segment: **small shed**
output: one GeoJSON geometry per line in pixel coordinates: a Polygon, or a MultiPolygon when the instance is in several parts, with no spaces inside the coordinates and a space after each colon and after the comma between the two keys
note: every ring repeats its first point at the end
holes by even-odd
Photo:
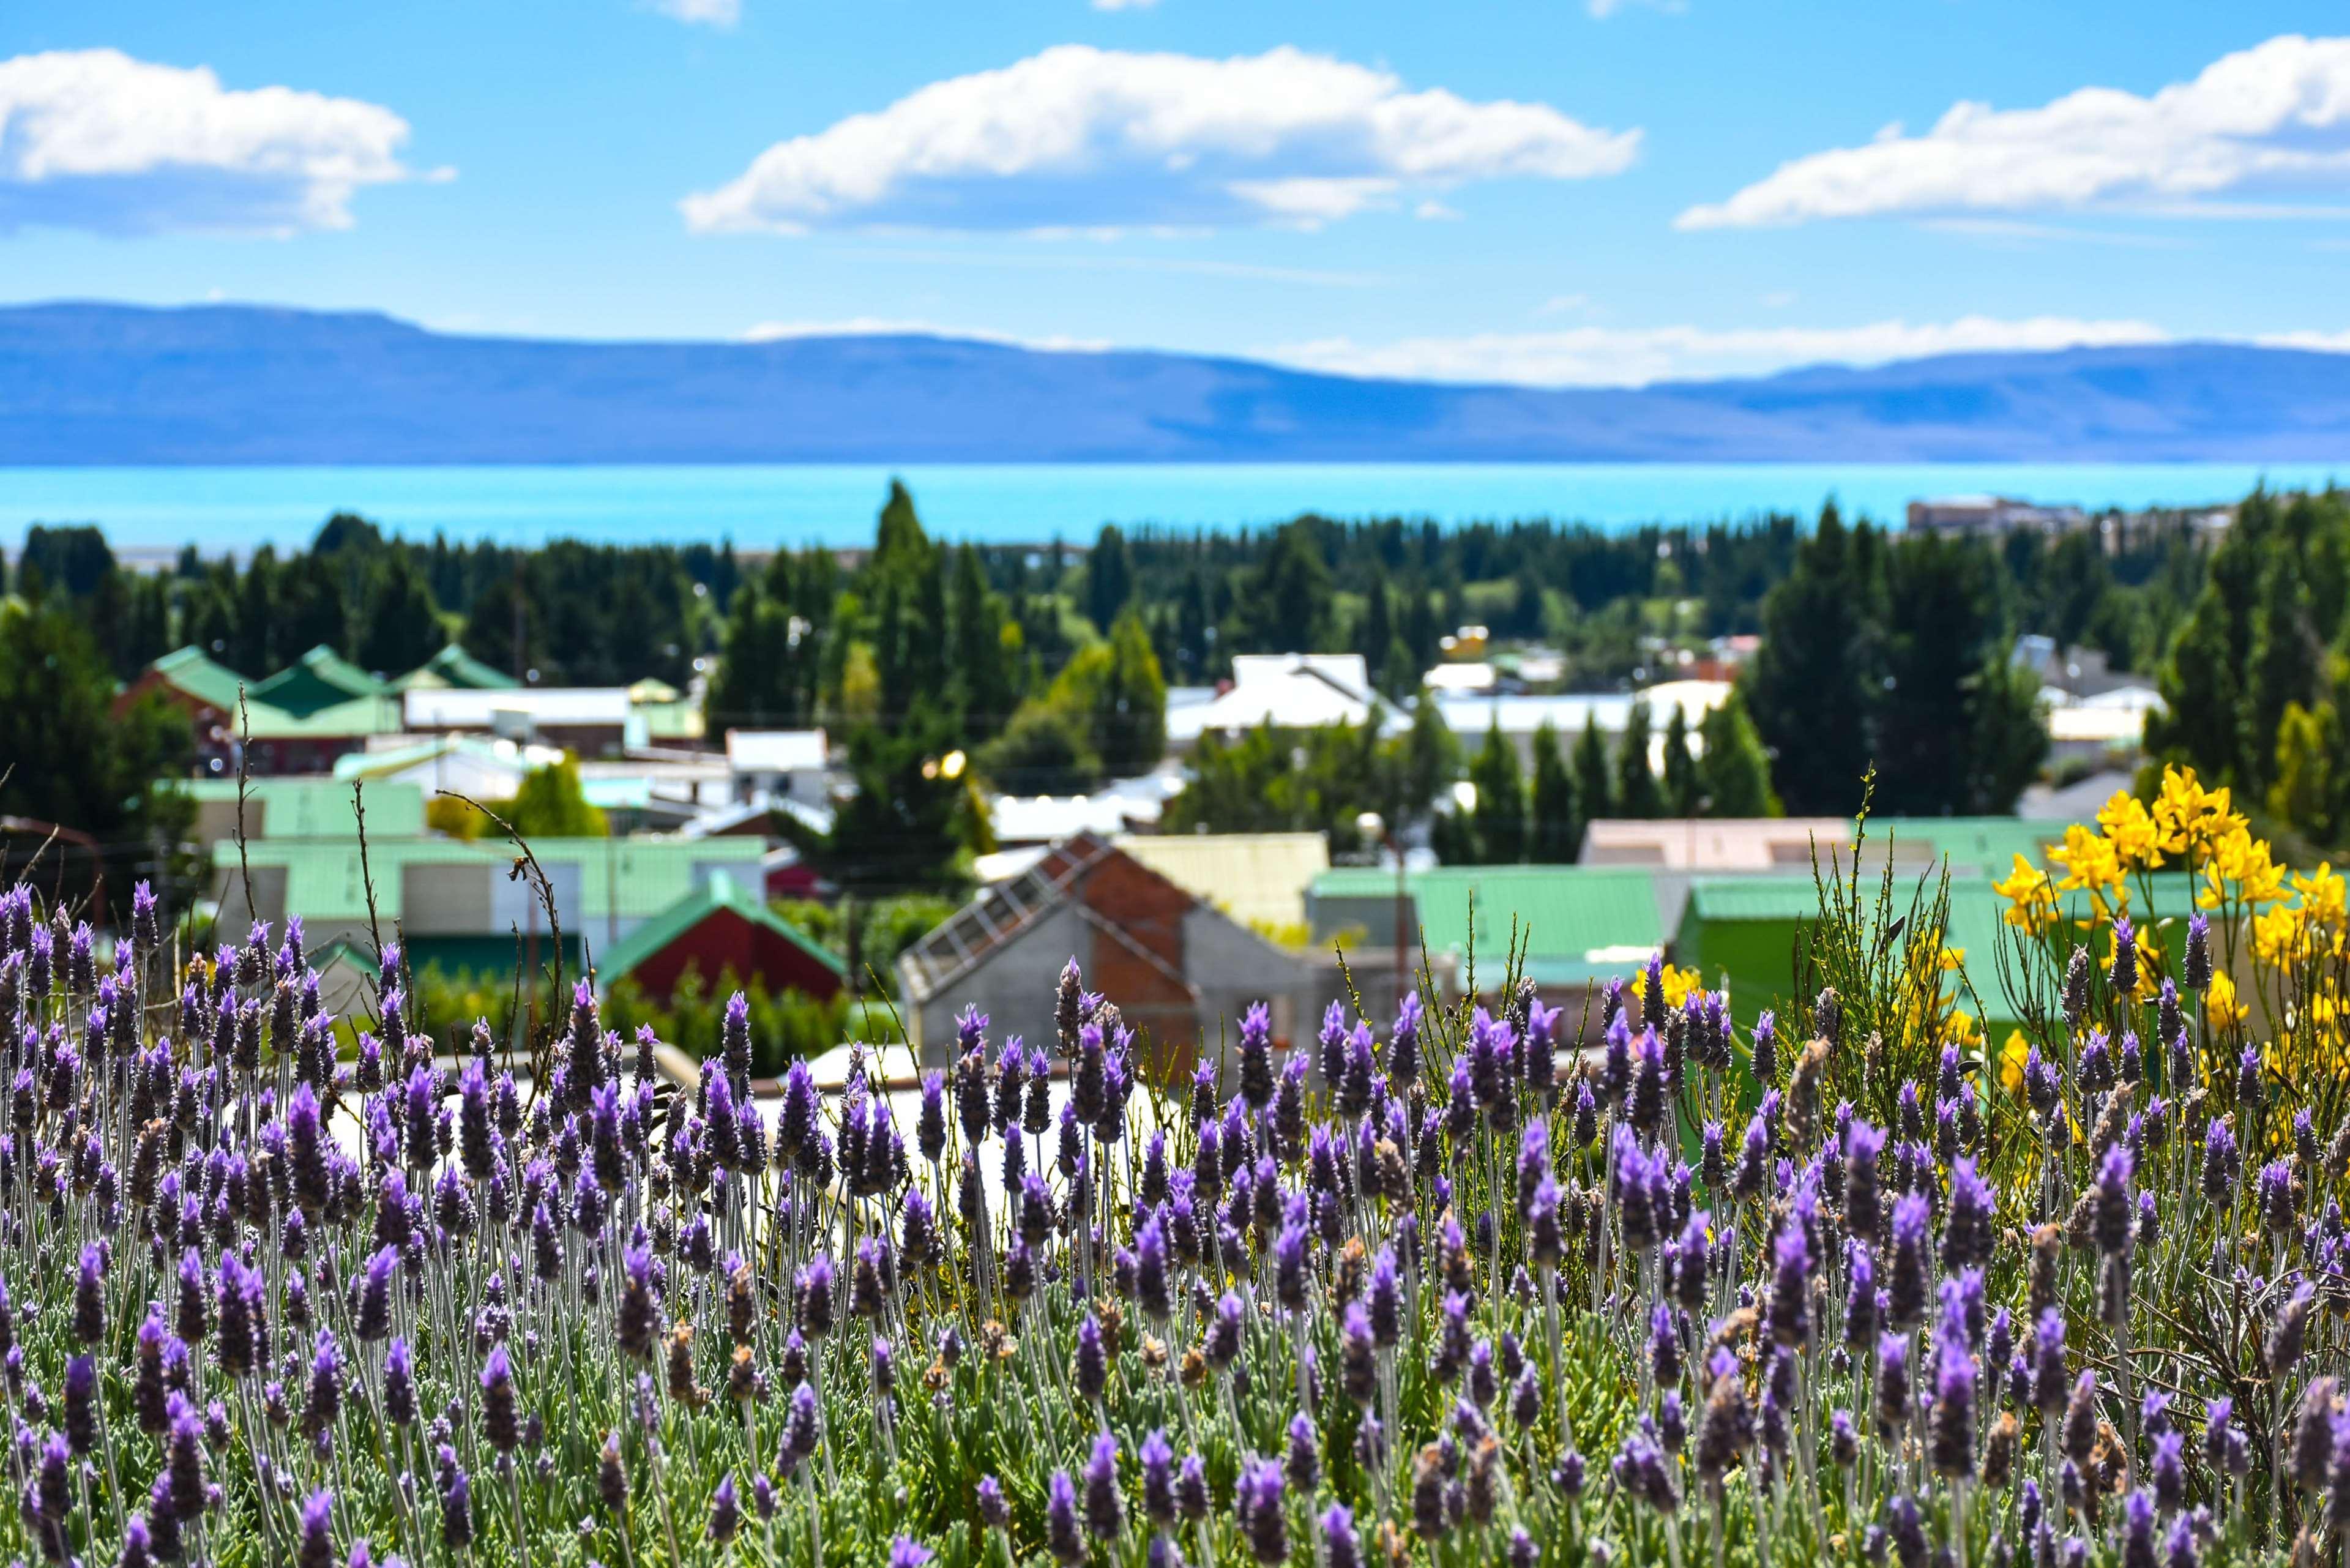
{"type": "Polygon", "coordinates": [[[790,988],[821,1000],[835,996],[847,983],[846,962],[775,913],[757,892],[722,870],[712,872],[691,890],[597,958],[598,981],[603,988],[630,979],[649,996],[667,1000],[691,968],[713,986],[728,970],[745,985],[755,981],[773,993],[790,988]]]}

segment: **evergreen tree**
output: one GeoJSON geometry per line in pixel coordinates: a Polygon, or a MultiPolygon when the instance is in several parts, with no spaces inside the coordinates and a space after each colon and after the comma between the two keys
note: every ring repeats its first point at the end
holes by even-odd
{"type": "Polygon", "coordinates": [[[1572,780],[1556,730],[1546,719],[1535,732],[1533,744],[1532,817],[1529,858],[1538,864],[1565,865],[1578,858],[1583,826],[1577,813],[1572,780]]]}
{"type": "Polygon", "coordinates": [[[357,663],[372,671],[392,678],[424,664],[446,644],[446,633],[420,570],[406,551],[394,551],[381,556],[374,570],[361,613],[362,630],[355,653],[357,663]]]}
{"type": "Polygon", "coordinates": [[[1206,584],[1202,574],[1197,568],[1185,575],[1176,608],[1175,663],[1170,667],[1174,681],[1182,684],[1206,684],[1213,663],[1213,616],[1209,604],[1206,584]]]}
{"type": "Polygon", "coordinates": [[[265,544],[256,550],[245,567],[235,590],[234,628],[224,663],[256,681],[276,671],[286,661],[279,659],[275,637],[277,559],[274,547],[265,544]]]}
{"type": "Polygon", "coordinates": [[[1892,815],[1942,815],[1970,809],[1970,759],[1981,742],[1978,693],[1985,670],[2004,653],[1986,557],[1973,546],[1929,535],[1905,542],[1887,562],[1884,673],[1876,723],[1877,809],[1892,815]]]}
{"type": "Polygon", "coordinates": [[[2317,703],[2322,651],[2313,627],[2299,554],[2281,548],[2271,556],[2261,574],[2261,589],[2247,681],[2245,771],[2247,786],[2262,794],[2275,775],[2279,729],[2289,707],[2313,708],[2317,703]]]}
{"type": "Polygon", "coordinates": [[[469,652],[504,670],[519,682],[530,683],[543,680],[550,664],[537,602],[515,571],[494,578],[469,605],[460,640],[469,652]]]}
{"type": "Polygon", "coordinates": [[[861,723],[850,733],[847,749],[855,789],[837,810],[833,829],[822,837],[803,834],[800,846],[825,877],[850,893],[869,896],[896,892],[956,890],[965,884],[964,855],[987,846],[985,816],[972,796],[972,773],[956,747],[951,718],[933,696],[920,696],[899,723],[861,723]]]}
{"type": "Polygon", "coordinates": [[[37,569],[40,581],[50,590],[62,592],[78,600],[92,597],[106,579],[119,570],[117,560],[101,530],[90,524],[48,525],[35,524],[28,528],[18,563],[20,570],[28,566],[37,569]]]}
{"type": "Polygon", "coordinates": [[[2050,749],[2048,733],[2038,706],[2038,682],[2028,670],[1997,656],[1986,659],[1970,689],[1968,712],[1973,741],[1965,761],[1967,791],[1958,810],[1978,814],[2012,815],[2022,792],[2038,774],[2050,749]]]}
{"type": "MultiPolygon", "coordinates": [[[[185,794],[164,787],[172,775],[185,773],[192,745],[186,716],[154,695],[117,710],[114,680],[88,635],[70,612],[56,606],[0,603],[0,755],[15,764],[0,768],[0,812],[84,830],[105,843],[109,894],[127,911],[133,874],[151,874],[155,853],[147,839],[174,840],[191,822],[185,794]]],[[[44,876],[81,876],[83,864],[70,848],[60,848],[44,876]]]]}
{"type": "Polygon", "coordinates": [[[1106,634],[1134,596],[1135,585],[1133,569],[1123,532],[1114,524],[1105,524],[1087,565],[1087,612],[1096,628],[1106,634]]]}
{"type": "Polygon", "coordinates": [[[1391,667],[1391,652],[1397,641],[1391,602],[1392,597],[1384,566],[1375,561],[1371,579],[1367,590],[1365,610],[1357,626],[1354,646],[1380,688],[1390,698],[1400,697],[1403,693],[1388,686],[1386,679],[1391,667]]]}
{"type": "Polygon", "coordinates": [[[952,679],[961,700],[961,728],[972,744],[993,737],[1008,721],[1017,702],[1019,644],[1002,597],[989,589],[978,551],[967,542],[955,551],[951,611],[951,634],[954,650],[952,679]]]}
{"type": "Polygon", "coordinates": [[[1619,815],[1607,744],[1597,727],[1595,714],[1590,714],[1575,747],[1571,763],[1575,799],[1584,825],[1601,818],[1619,815]]]}
{"type": "Polygon", "coordinates": [[[341,576],[330,558],[313,551],[291,560],[279,583],[276,610],[279,618],[278,643],[281,649],[291,649],[289,659],[321,645],[340,652],[348,649],[352,621],[342,590],[341,576]]]}
{"type": "Polygon", "coordinates": [[[1662,784],[1667,814],[1677,818],[1698,815],[1702,794],[1696,761],[1691,750],[1685,715],[1680,704],[1675,703],[1668,719],[1663,749],[1662,784]]]}
{"type": "Polygon", "coordinates": [[[1781,808],[1771,788],[1769,760],[1738,690],[1734,687],[1722,704],[1710,711],[1700,726],[1703,752],[1698,763],[1699,786],[1706,815],[1723,818],[1749,818],[1778,815],[1781,808]]]}
{"type": "Polygon", "coordinates": [[[1001,733],[983,749],[978,761],[982,773],[996,788],[1012,794],[1075,794],[1092,789],[1103,775],[1102,761],[1093,743],[1088,716],[1050,701],[1033,701],[1023,703],[1001,733]]]}
{"type": "Polygon", "coordinates": [[[869,570],[879,573],[903,571],[910,573],[928,564],[931,548],[910,493],[900,480],[893,478],[879,519],[875,548],[868,565],[869,570]]]}
{"type": "Polygon", "coordinates": [[[2251,749],[2274,745],[2274,732],[2260,736],[2246,710],[2264,560],[2276,525],[2275,510],[2268,496],[2257,492],[2240,507],[2228,538],[2213,554],[2192,610],[2176,631],[2157,682],[2162,706],[2147,713],[2144,742],[2149,763],[2191,765],[2207,784],[2228,784],[2245,788],[2268,770],[2249,761],[2251,749]]]}
{"type": "Polygon", "coordinates": [[[1440,619],[1425,584],[1421,583],[1405,587],[1406,613],[1403,619],[1402,634],[1412,661],[1416,680],[1419,672],[1433,667],[1440,656],[1442,633],[1440,619]]]}
{"type": "Polygon", "coordinates": [[[1412,821],[1432,811],[1461,774],[1462,758],[1459,741],[1446,722],[1433,694],[1424,692],[1414,701],[1410,725],[1402,740],[1398,775],[1400,782],[1388,810],[1391,821],[1412,821]]]}
{"type": "Polygon", "coordinates": [[[1847,532],[1832,503],[1824,509],[1814,535],[1800,548],[1793,573],[1772,591],[1764,603],[1762,643],[1748,677],[1748,698],[1754,724],[1774,759],[1773,778],[1789,811],[1801,815],[1847,815],[1860,805],[1863,776],[1871,765],[1878,682],[1873,642],[1875,546],[1867,527],[1847,532]]]}
{"type": "Polygon", "coordinates": [[[1502,735],[1497,722],[1490,726],[1486,738],[1470,766],[1470,778],[1476,790],[1473,821],[1476,858],[1483,864],[1508,864],[1525,860],[1528,839],[1527,805],[1524,783],[1515,748],[1502,735]]]}
{"type": "Polygon", "coordinates": [[[1102,766],[1114,776],[1133,776],[1155,767],[1165,753],[1166,687],[1157,657],[1140,617],[1129,610],[1114,622],[1109,641],[1087,648],[1064,670],[1045,701],[1084,718],[1091,745],[1102,766]]]}
{"type": "Polygon", "coordinates": [[[1652,731],[1650,711],[1645,700],[1634,700],[1616,754],[1616,784],[1613,802],[1617,815],[1626,818],[1655,819],[1668,815],[1666,794],[1654,771],[1650,756],[1652,731]]]}
{"type": "Polygon", "coordinates": [[[1328,568],[1309,529],[1299,520],[1276,529],[1269,550],[1236,608],[1234,652],[1286,652],[1320,650],[1327,646],[1332,607],[1332,587],[1328,568]]]}
{"type": "Polygon", "coordinates": [[[771,597],[759,580],[742,582],[730,607],[717,666],[711,677],[704,699],[705,726],[713,736],[735,728],[797,728],[795,695],[786,688],[791,661],[789,612],[771,597]]]}

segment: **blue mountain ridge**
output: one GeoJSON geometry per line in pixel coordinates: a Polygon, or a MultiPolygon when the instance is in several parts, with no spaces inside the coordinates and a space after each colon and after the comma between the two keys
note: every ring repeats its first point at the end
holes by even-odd
{"type": "Polygon", "coordinates": [[[1863,369],[1821,366],[1760,378],[1561,389],[1343,378],[1247,360],[1142,350],[1060,351],[920,335],[802,337],[767,342],[596,342],[443,335],[383,315],[230,306],[166,308],[62,302],[0,308],[0,465],[1047,462],[2321,461],[2350,456],[2350,355],[2210,342],[1940,357],[1863,369]]]}

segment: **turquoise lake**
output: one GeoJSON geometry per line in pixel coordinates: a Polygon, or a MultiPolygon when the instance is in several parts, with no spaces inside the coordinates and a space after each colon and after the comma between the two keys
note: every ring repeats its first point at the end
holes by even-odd
{"type": "Polygon", "coordinates": [[[1447,524],[1544,517],[1618,529],[1648,522],[1732,521],[1775,509],[1810,518],[1831,494],[1847,513],[1898,520],[1911,499],[1985,492],[2094,508],[2228,502],[2264,481],[2272,488],[2323,487],[2339,472],[2334,464],[1264,464],[281,467],[0,468],[0,542],[13,550],[31,523],[99,523],[117,546],[155,550],[192,543],[206,553],[303,544],[332,511],[354,510],[402,535],[530,544],[563,536],[617,542],[732,540],[740,546],[865,544],[892,474],[907,481],[927,524],[941,536],[985,542],[1087,541],[1103,523],[1189,530],[1269,524],[1311,510],[1339,517],[1399,516],[1447,524]]]}

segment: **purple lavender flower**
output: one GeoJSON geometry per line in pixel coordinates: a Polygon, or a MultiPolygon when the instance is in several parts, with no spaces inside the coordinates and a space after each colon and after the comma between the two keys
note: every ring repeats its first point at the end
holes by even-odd
{"type": "Polygon", "coordinates": [[[1073,1567],[1086,1559],[1087,1551],[1077,1515],[1076,1488],[1066,1469],[1055,1469],[1049,1479],[1046,1496],[1045,1533],[1047,1549],[1059,1563],[1073,1567]]]}
{"type": "Polygon", "coordinates": [[[722,1478],[712,1496],[708,1525],[708,1535],[712,1543],[723,1551],[732,1541],[739,1530],[741,1521],[739,1499],[732,1471],[722,1478]]]}
{"type": "Polygon", "coordinates": [[[312,1493],[306,1501],[301,1511],[299,1536],[296,1561],[297,1568],[332,1568],[334,1556],[331,1541],[332,1513],[332,1493],[322,1489],[312,1493]]]}
{"type": "Polygon", "coordinates": [[[1280,1467],[1269,1460],[1253,1460],[1245,1467],[1236,1483],[1234,1492],[1235,1513],[1240,1528],[1258,1563],[1269,1567],[1285,1563],[1290,1552],[1284,1494],[1284,1479],[1280,1467]]]}

